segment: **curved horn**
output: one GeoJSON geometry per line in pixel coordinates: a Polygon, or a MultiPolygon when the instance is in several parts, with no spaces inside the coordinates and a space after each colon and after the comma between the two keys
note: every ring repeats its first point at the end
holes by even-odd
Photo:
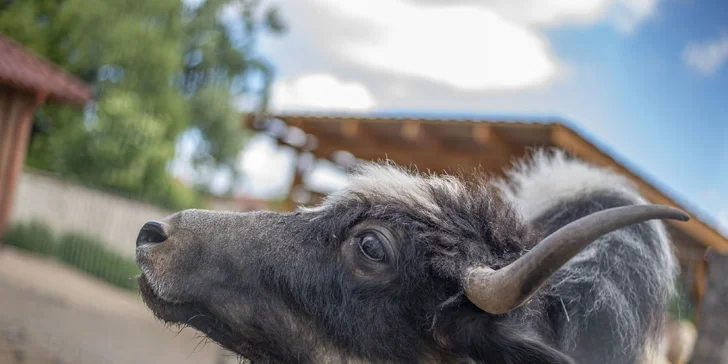
{"type": "Polygon", "coordinates": [[[464,276],[465,295],[470,301],[484,311],[493,314],[505,313],[518,307],[529,299],[556,271],[587,246],[603,235],[615,230],[634,224],[654,219],[669,219],[689,221],[689,216],[681,210],[667,206],[646,204],[618,207],[600,211],[572,222],[548,236],[527,253],[511,264],[496,271],[486,267],[470,267],[464,276]]]}

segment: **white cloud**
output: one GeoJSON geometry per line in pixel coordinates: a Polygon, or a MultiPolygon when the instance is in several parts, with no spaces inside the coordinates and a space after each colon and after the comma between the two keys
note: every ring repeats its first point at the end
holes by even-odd
{"type": "Polygon", "coordinates": [[[606,11],[611,1],[607,0],[518,0],[514,1],[508,0],[495,0],[482,3],[488,7],[510,19],[522,24],[537,25],[558,25],[566,23],[592,23],[599,19],[606,11]]]}
{"type": "Polygon", "coordinates": [[[552,81],[563,69],[562,63],[551,53],[549,45],[542,32],[543,28],[573,25],[588,25],[603,21],[612,22],[619,30],[630,30],[652,14],[659,0],[454,0],[446,2],[431,0],[353,0],[349,1],[327,0],[281,0],[294,32],[277,41],[289,52],[282,51],[276,62],[297,76],[312,70],[301,64],[325,63],[330,70],[333,58],[348,65],[348,69],[340,63],[334,75],[368,72],[376,72],[390,79],[406,77],[464,91],[491,91],[534,88],[552,81]]]}
{"type": "Polygon", "coordinates": [[[721,36],[704,42],[694,42],[687,45],[683,51],[682,58],[688,67],[701,74],[708,76],[715,74],[725,63],[728,59],[728,33],[721,36]]]}
{"type": "Polygon", "coordinates": [[[532,30],[506,19],[488,8],[468,5],[420,6],[399,0],[340,1],[328,0],[314,0],[318,3],[353,21],[367,24],[370,36],[362,39],[345,39],[334,49],[340,56],[353,63],[396,74],[414,77],[466,90],[510,89],[528,87],[544,83],[556,73],[556,64],[549,54],[546,41],[532,30]]]}
{"type": "Polygon", "coordinates": [[[611,23],[619,30],[628,31],[632,29],[651,15],[657,7],[658,0],[484,0],[472,0],[467,3],[490,9],[519,24],[539,26],[588,25],[605,20],[611,23]]]}
{"type": "Polygon", "coordinates": [[[639,24],[652,15],[657,7],[658,0],[618,0],[615,5],[612,12],[611,19],[618,29],[624,32],[630,32],[636,28],[639,24]]]}
{"type": "Polygon", "coordinates": [[[329,74],[318,73],[304,75],[294,79],[277,81],[273,86],[271,98],[272,109],[279,110],[310,110],[314,109],[359,111],[373,108],[376,102],[365,86],[359,83],[342,81],[329,74]]]}

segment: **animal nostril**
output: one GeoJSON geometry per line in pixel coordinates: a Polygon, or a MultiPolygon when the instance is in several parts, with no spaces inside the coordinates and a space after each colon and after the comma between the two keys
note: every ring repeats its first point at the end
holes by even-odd
{"type": "Polygon", "coordinates": [[[152,244],[161,243],[167,240],[168,236],[163,227],[161,223],[154,221],[149,221],[142,227],[137,237],[136,246],[141,246],[147,244],[152,244]]]}

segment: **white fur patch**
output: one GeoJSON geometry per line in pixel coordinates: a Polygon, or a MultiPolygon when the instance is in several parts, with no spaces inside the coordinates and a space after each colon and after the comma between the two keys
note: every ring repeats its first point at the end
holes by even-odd
{"type": "MultiPolygon", "coordinates": [[[[645,292],[637,292],[610,278],[610,271],[632,270],[642,277],[651,277],[657,268],[660,272],[647,288],[651,297],[667,297],[674,294],[673,281],[677,274],[678,268],[665,224],[657,219],[646,223],[653,229],[651,234],[637,236],[622,230],[614,231],[600,238],[567,263],[559,278],[551,282],[552,288],[558,291],[560,286],[578,285],[582,282],[598,282],[592,292],[595,307],[580,314],[587,314],[607,305],[616,316],[615,325],[616,333],[626,347],[633,344],[634,339],[628,336],[642,324],[634,314],[632,304],[645,292]],[[624,262],[612,257],[627,254],[649,257],[648,244],[656,247],[655,261],[643,266],[623,266],[624,262]],[[596,260],[614,260],[609,271],[596,271],[589,263],[596,260]],[[621,243],[617,245],[608,243],[615,240],[621,243]]],[[[635,204],[648,203],[639,193],[636,187],[626,177],[608,169],[595,166],[581,160],[569,157],[562,150],[537,150],[531,158],[519,162],[506,172],[507,180],[499,180],[494,183],[507,199],[525,219],[529,221],[537,218],[542,214],[564,202],[587,198],[589,194],[602,191],[612,192],[630,200],[635,204]]],[[[580,334],[578,326],[568,326],[570,338],[580,334]]],[[[578,294],[572,297],[564,297],[565,301],[580,299],[578,294]]],[[[569,288],[563,288],[561,292],[569,292],[569,288]]]]}
{"type": "Polygon", "coordinates": [[[432,187],[441,192],[446,191],[454,196],[459,196],[465,192],[463,182],[452,176],[445,176],[429,175],[410,172],[403,168],[390,163],[379,164],[375,163],[362,163],[350,177],[348,184],[345,188],[328,195],[322,205],[308,210],[313,211],[327,208],[332,205],[344,202],[355,194],[359,194],[376,201],[381,204],[401,204],[413,209],[429,213],[433,217],[442,211],[440,206],[435,203],[432,193],[432,187]]]}
{"type": "Polygon", "coordinates": [[[639,204],[645,203],[635,187],[627,178],[608,169],[600,168],[577,159],[569,158],[562,150],[539,150],[529,159],[520,161],[511,169],[506,171],[507,181],[499,180],[494,183],[525,219],[530,220],[538,216],[562,201],[571,200],[598,191],[615,191],[639,204]]]}
{"type": "MultiPolygon", "coordinates": [[[[538,149],[530,159],[522,160],[515,164],[512,169],[506,171],[507,180],[498,180],[493,183],[526,220],[532,220],[562,202],[579,198],[598,191],[610,191],[632,200],[635,205],[648,203],[639,193],[636,186],[624,176],[607,168],[601,168],[578,159],[567,156],[562,149],[538,149]]],[[[674,271],[676,267],[668,234],[663,222],[658,221],[648,222],[653,228],[663,249],[660,258],[667,265],[668,271],[674,271]]],[[[590,259],[590,249],[587,249],[573,260],[590,259]]],[[[636,245],[641,245],[642,241],[632,241],[636,245]]],[[[625,236],[625,242],[629,242],[630,238],[625,236]]]]}

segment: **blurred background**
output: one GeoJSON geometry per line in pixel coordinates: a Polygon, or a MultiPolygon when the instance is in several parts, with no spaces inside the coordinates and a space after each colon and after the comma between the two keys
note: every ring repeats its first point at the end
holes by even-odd
{"type": "Polygon", "coordinates": [[[143,223],[189,207],[234,211],[285,210],[318,203],[325,194],[347,185],[347,170],[361,161],[388,158],[421,171],[444,172],[478,169],[496,174],[535,146],[555,147],[628,176],[651,202],[679,206],[694,216],[690,223],[669,225],[682,270],[663,346],[649,359],[654,363],[728,363],[728,181],[728,53],[727,2],[720,0],[366,0],[145,0],[0,0],[0,363],[226,363],[238,360],[189,329],[180,332],[157,322],[141,303],[135,283],[134,240],[143,223]]]}

